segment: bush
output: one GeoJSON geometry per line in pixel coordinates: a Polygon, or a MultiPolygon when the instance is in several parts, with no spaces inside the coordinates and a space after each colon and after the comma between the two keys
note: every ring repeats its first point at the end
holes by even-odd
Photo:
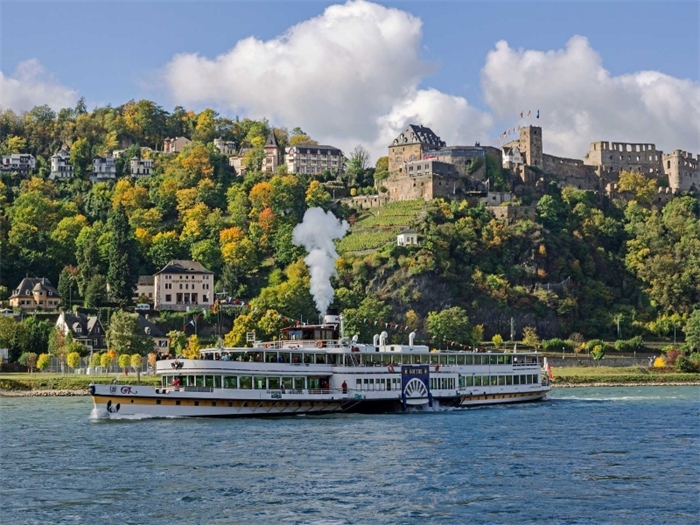
{"type": "Polygon", "coordinates": [[[641,334],[630,339],[624,340],[617,340],[614,345],[616,350],[620,352],[634,352],[640,349],[642,345],[643,340],[641,334]]]}
{"type": "Polygon", "coordinates": [[[674,348],[670,348],[672,349],[667,350],[665,354],[664,360],[667,366],[671,367],[675,366],[678,358],[682,355],[680,350],[674,348]]]}
{"type": "Polygon", "coordinates": [[[676,360],[675,367],[678,372],[689,373],[693,372],[697,372],[700,370],[693,361],[691,361],[687,356],[679,355],[676,360]]]}
{"type": "Polygon", "coordinates": [[[613,349],[611,346],[604,341],[599,339],[594,339],[586,342],[585,348],[591,353],[595,347],[600,346],[603,350],[604,353],[609,351],[613,349]]]}
{"type": "Polygon", "coordinates": [[[568,352],[572,352],[574,349],[574,344],[570,341],[558,338],[551,339],[542,341],[542,348],[544,351],[553,352],[561,351],[563,349],[568,352]]]}

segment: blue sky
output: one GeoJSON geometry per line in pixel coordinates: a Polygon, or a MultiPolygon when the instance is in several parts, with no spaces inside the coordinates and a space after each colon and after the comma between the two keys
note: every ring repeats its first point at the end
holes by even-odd
{"type": "MultiPolygon", "coordinates": [[[[233,102],[209,99],[204,94],[182,96],[162,75],[163,68],[179,53],[195,53],[209,60],[232,49],[240,39],[252,36],[263,42],[273,39],[297,24],[322,15],[331,2],[212,2],[1,2],[1,70],[5,78],[14,76],[18,64],[36,58],[52,81],[85,97],[90,105],[118,105],[130,99],[151,98],[170,110],[176,102],[198,109],[211,105],[225,114],[244,116],[256,103],[247,104],[244,96],[233,102]]],[[[692,83],[690,88],[697,88],[700,59],[700,3],[694,2],[381,2],[382,6],[396,8],[423,22],[417,53],[432,67],[418,78],[409,74],[406,81],[415,83],[416,91],[431,88],[450,96],[463,97],[474,110],[491,119],[481,123],[492,137],[506,123],[506,104],[499,109],[481,85],[487,54],[495,49],[496,41],[505,40],[511,50],[562,51],[574,35],[584,36],[605,70],[615,77],[649,70],[692,83]]],[[[312,122],[305,125],[322,133],[324,129],[312,122]]],[[[361,141],[372,141],[371,135],[354,137],[361,141]]],[[[295,125],[280,115],[282,125],[295,125]]],[[[260,113],[260,103],[250,114],[260,113]]]]}

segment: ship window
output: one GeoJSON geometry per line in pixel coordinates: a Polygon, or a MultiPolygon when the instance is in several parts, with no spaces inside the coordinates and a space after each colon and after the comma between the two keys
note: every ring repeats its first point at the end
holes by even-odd
{"type": "Polygon", "coordinates": [[[465,363],[465,357],[467,357],[463,355],[459,355],[458,357],[457,355],[457,364],[460,365],[464,365],[465,363]]]}
{"type": "Polygon", "coordinates": [[[214,376],[204,376],[204,386],[209,387],[214,387],[214,376]]]}
{"type": "Polygon", "coordinates": [[[506,364],[510,365],[512,362],[512,356],[508,355],[506,356],[505,357],[505,364],[506,364]]]}
{"type": "Polygon", "coordinates": [[[504,355],[500,355],[498,356],[497,357],[497,363],[500,364],[505,364],[505,357],[504,355]]]}
{"type": "Polygon", "coordinates": [[[475,379],[471,376],[467,376],[469,377],[465,377],[465,386],[471,387],[471,385],[472,387],[474,382],[473,379],[475,379]]]}
{"type": "Polygon", "coordinates": [[[439,363],[442,365],[446,365],[447,363],[447,357],[449,357],[445,355],[441,355],[439,359],[439,363]]]}
{"type": "Polygon", "coordinates": [[[492,356],[488,356],[490,366],[491,365],[496,365],[498,362],[498,356],[494,355],[490,355],[492,356]]]}
{"type": "Polygon", "coordinates": [[[482,386],[488,386],[490,383],[489,376],[482,376],[482,386]]]}
{"type": "Polygon", "coordinates": [[[361,390],[362,388],[362,379],[358,379],[360,378],[356,379],[356,390],[361,390]]]}
{"type": "Polygon", "coordinates": [[[385,390],[391,390],[392,388],[391,381],[392,381],[389,377],[388,379],[387,377],[386,382],[385,390]]]}
{"type": "Polygon", "coordinates": [[[319,378],[315,377],[309,377],[308,380],[308,389],[319,389],[320,387],[320,383],[319,378]]]}
{"type": "Polygon", "coordinates": [[[276,390],[280,388],[280,378],[278,377],[269,377],[268,380],[269,389],[272,390],[276,390]]]}
{"type": "Polygon", "coordinates": [[[239,388],[244,389],[252,389],[252,377],[250,376],[242,376],[240,377],[239,378],[239,388]]]}
{"type": "Polygon", "coordinates": [[[497,376],[490,376],[490,385],[492,386],[496,386],[497,384],[497,376]]]}
{"type": "Polygon", "coordinates": [[[202,376],[195,376],[195,386],[200,387],[204,386],[203,380],[204,382],[204,377],[202,376]]]}
{"type": "Polygon", "coordinates": [[[369,380],[368,378],[364,378],[363,381],[364,386],[363,389],[365,390],[369,390],[369,380]]]}
{"type": "Polygon", "coordinates": [[[255,389],[259,389],[263,390],[266,389],[266,379],[265,377],[255,376],[253,384],[255,389]]]}
{"type": "Polygon", "coordinates": [[[315,359],[316,364],[325,364],[326,360],[326,358],[325,354],[316,354],[315,359]]]}
{"type": "Polygon", "coordinates": [[[447,358],[447,363],[451,365],[454,365],[456,362],[456,356],[454,355],[448,355],[447,358]]]}
{"type": "Polygon", "coordinates": [[[466,355],[465,358],[465,364],[468,365],[473,365],[474,363],[474,357],[471,355],[466,355]]]}
{"type": "Polygon", "coordinates": [[[473,378],[474,386],[481,386],[481,376],[474,376],[473,378]]]}
{"type": "Polygon", "coordinates": [[[233,389],[237,388],[237,376],[227,376],[229,377],[224,377],[224,388],[229,388],[233,389]]]}
{"type": "Polygon", "coordinates": [[[513,376],[510,375],[506,376],[506,385],[512,385],[512,377],[513,376]]]}
{"type": "Polygon", "coordinates": [[[498,377],[498,383],[501,387],[502,386],[506,384],[505,377],[506,376],[500,375],[498,377]]]}
{"type": "Polygon", "coordinates": [[[281,378],[281,388],[288,389],[292,389],[292,378],[290,377],[284,377],[286,378],[281,378]]]}
{"type": "Polygon", "coordinates": [[[519,378],[520,380],[519,375],[514,375],[513,378],[513,384],[515,385],[519,385],[520,383],[519,378]]]}

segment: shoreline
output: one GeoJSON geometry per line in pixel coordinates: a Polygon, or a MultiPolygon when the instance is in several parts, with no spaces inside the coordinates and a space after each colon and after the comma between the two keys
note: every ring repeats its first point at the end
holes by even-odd
{"type": "MultiPolygon", "coordinates": [[[[627,383],[621,382],[570,383],[555,384],[551,386],[553,389],[586,388],[595,388],[608,387],[612,388],[625,387],[648,387],[671,386],[700,386],[700,381],[693,381],[691,382],[631,382],[627,383]]],[[[54,390],[50,389],[34,390],[0,390],[0,397],[86,397],[90,396],[88,389],[62,389],[54,390]]]]}

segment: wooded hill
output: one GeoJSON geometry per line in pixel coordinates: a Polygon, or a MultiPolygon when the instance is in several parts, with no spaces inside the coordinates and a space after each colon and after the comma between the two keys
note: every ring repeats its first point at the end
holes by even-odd
{"type": "MultiPolygon", "coordinates": [[[[288,175],[283,168],[270,177],[261,174],[259,152],[271,128],[282,146],[312,141],[301,129],[272,128],[267,121],[228,119],[209,109],[197,114],[178,107],[171,114],[150,101],[129,102],[116,108],[107,107],[88,112],[83,103],[56,113],[43,105],[19,116],[7,110],[0,115],[1,153],[31,153],[37,157],[37,172],[29,177],[4,172],[0,184],[0,292],[4,300],[25,275],[49,277],[65,298],[69,294],[90,306],[105,304],[107,281],[117,303],[127,304],[138,274],[152,274],[172,259],[194,258],[216,273],[217,290],[249,301],[254,308],[238,318],[228,343],[252,327],[262,336],[274,336],[285,319],[314,319],[317,315],[311,298],[303,251],[291,243],[292,231],[308,207],[319,206],[352,223],[350,234],[339,242],[334,306],[346,312],[349,327],[367,336],[378,331],[374,321],[403,327],[392,334],[399,339],[415,328],[428,339],[438,328],[428,323],[429,314],[460,306],[467,314],[469,330],[450,335],[456,340],[474,340],[473,325],[483,325],[484,338],[498,333],[509,339],[512,317],[517,337],[528,324],[542,336],[618,337],[644,336],[666,336],[684,325],[692,311],[700,306],[700,227],[698,199],[692,195],[678,197],[659,210],[634,201],[612,201],[603,195],[551,185],[537,204],[537,219],[507,223],[495,220],[485,207],[445,201],[399,203],[371,212],[359,212],[333,200],[324,186],[330,175],[314,177],[288,175]],[[238,178],[211,141],[220,137],[252,148],[246,178],[238,178]],[[119,160],[117,183],[92,183],[87,179],[93,157],[126,148],[119,160]],[[48,181],[49,157],[64,143],[69,146],[76,176],[65,182],[48,181]],[[143,154],[154,158],[154,175],[136,180],[124,175],[126,159],[143,154]],[[141,151],[141,146],[161,150],[163,138],[184,135],[194,141],[178,155],[141,151]],[[420,246],[396,247],[396,234],[408,225],[419,233],[420,246]]],[[[370,168],[366,159],[351,154],[345,176],[331,183],[370,194],[386,171],[385,157],[370,168]]]]}

